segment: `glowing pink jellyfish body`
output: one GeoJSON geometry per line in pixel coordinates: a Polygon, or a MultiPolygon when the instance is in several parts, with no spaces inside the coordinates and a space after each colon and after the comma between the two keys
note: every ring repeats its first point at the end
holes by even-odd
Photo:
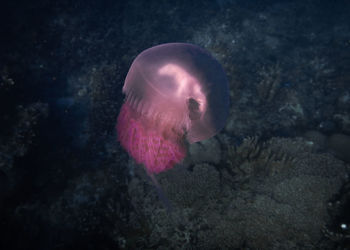
{"type": "Polygon", "coordinates": [[[206,51],[195,45],[183,43],[168,43],[149,48],[138,55],[132,64],[127,75],[123,89],[126,96],[126,101],[123,105],[119,114],[116,127],[119,141],[136,162],[145,166],[149,174],[158,173],[171,168],[176,164],[182,161],[186,154],[185,139],[191,144],[211,137],[224,127],[228,115],[229,105],[229,94],[226,76],[220,64],[206,51]]]}

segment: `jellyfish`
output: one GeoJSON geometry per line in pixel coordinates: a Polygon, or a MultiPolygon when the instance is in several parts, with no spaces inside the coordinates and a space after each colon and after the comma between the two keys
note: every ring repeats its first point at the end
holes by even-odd
{"type": "Polygon", "coordinates": [[[121,145],[138,164],[142,164],[150,174],[156,174],[169,169],[184,159],[187,150],[185,145],[207,139],[213,136],[223,128],[228,117],[229,105],[229,95],[227,78],[223,69],[216,59],[203,49],[195,45],[186,43],[166,43],[147,49],[137,56],[133,62],[126,77],[122,92],[127,96],[125,102],[121,108],[116,127],[118,139],[121,145]]]}
{"type": "MultiPolygon", "coordinates": [[[[213,136],[223,128],[227,120],[229,109],[229,95],[227,78],[223,69],[216,59],[203,49],[195,45],[186,43],[168,43],[152,47],[139,54],[133,62],[126,77],[122,92],[127,96],[125,102],[122,106],[118,117],[116,127],[118,139],[121,145],[138,164],[142,164],[156,186],[159,187],[154,175],[172,168],[183,160],[187,153],[186,145],[207,139],[213,136]]],[[[158,190],[159,196],[164,195],[158,190]]]]}

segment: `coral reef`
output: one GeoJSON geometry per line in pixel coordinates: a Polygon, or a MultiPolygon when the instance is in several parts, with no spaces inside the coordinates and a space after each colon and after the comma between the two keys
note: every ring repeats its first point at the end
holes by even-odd
{"type": "Polygon", "coordinates": [[[6,175],[10,175],[11,170],[13,167],[13,162],[16,158],[24,156],[27,152],[35,140],[36,134],[36,129],[42,120],[46,118],[48,114],[48,105],[44,103],[34,103],[27,106],[18,105],[17,108],[17,115],[16,113],[17,120],[14,126],[10,135],[3,136],[1,137],[0,152],[0,171],[4,172],[6,175]]]}
{"type": "Polygon", "coordinates": [[[115,194],[123,187],[118,184],[118,177],[115,171],[107,168],[100,171],[91,172],[81,176],[74,180],[70,181],[65,190],[57,200],[53,202],[48,210],[48,218],[52,225],[59,225],[63,222],[68,228],[74,228],[81,232],[86,233],[97,230],[105,223],[111,223],[111,229],[115,228],[114,227],[113,223],[126,223],[126,214],[123,207],[121,207],[121,203],[116,201],[116,197],[120,198],[120,196],[115,194]],[[103,215],[99,213],[103,211],[103,215]]]}
{"type": "Polygon", "coordinates": [[[129,186],[129,194],[138,213],[130,215],[135,222],[135,226],[148,232],[148,237],[141,237],[137,240],[139,244],[149,248],[159,246],[171,248],[194,249],[210,249],[217,248],[226,249],[246,247],[258,249],[279,248],[295,248],[304,249],[317,248],[318,242],[322,237],[321,229],[329,219],[327,212],[327,201],[342,185],[347,168],[341,161],[337,160],[330,155],[315,152],[312,144],[300,138],[293,139],[273,138],[266,142],[260,142],[256,136],[244,140],[241,146],[228,148],[226,165],[219,168],[206,163],[196,164],[191,170],[180,166],[159,175],[157,177],[165,193],[173,205],[173,210],[169,215],[158,199],[154,187],[147,181],[147,177],[141,167],[135,169],[135,174],[129,186]],[[144,223],[138,223],[141,217],[144,223]],[[302,241],[300,245],[295,244],[302,241]]]}

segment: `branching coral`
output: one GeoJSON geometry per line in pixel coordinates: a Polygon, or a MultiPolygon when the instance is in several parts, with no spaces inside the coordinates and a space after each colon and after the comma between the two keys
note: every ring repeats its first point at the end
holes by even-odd
{"type": "Polygon", "coordinates": [[[257,85],[257,90],[260,100],[268,103],[272,101],[276,94],[279,87],[281,83],[281,68],[279,64],[277,62],[277,64],[270,66],[266,67],[264,66],[258,73],[260,77],[260,80],[257,85]]]}
{"type": "Polygon", "coordinates": [[[242,144],[238,147],[234,146],[229,147],[228,151],[228,155],[227,162],[229,167],[229,171],[231,171],[235,173],[237,177],[244,178],[249,178],[253,175],[264,175],[262,176],[273,175],[279,173],[282,169],[286,168],[291,167],[295,160],[293,156],[289,155],[284,151],[280,148],[273,146],[276,141],[271,141],[263,143],[259,143],[258,137],[249,137],[244,139],[242,144]]]}

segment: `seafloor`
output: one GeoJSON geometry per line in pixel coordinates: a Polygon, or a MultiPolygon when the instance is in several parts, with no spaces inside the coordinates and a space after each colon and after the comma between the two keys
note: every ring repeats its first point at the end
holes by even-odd
{"type": "Polygon", "coordinates": [[[0,249],[250,249],[350,249],[350,243],[350,21],[350,1],[294,1],[225,0],[207,1],[160,1],[156,0],[104,1],[8,1],[2,1],[0,20],[0,249]],[[227,73],[230,91],[230,114],[226,127],[215,137],[189,146],[187,156],[181,164],[156,177],[172,205],[172,211],[167,210],[141,167],[136,165],[116,140],[115,122],[124,97],[121,91],[125,77],[134,58],[146,48],[166,42],[184,42],[196,44],[210,51],[227,73]]]}

